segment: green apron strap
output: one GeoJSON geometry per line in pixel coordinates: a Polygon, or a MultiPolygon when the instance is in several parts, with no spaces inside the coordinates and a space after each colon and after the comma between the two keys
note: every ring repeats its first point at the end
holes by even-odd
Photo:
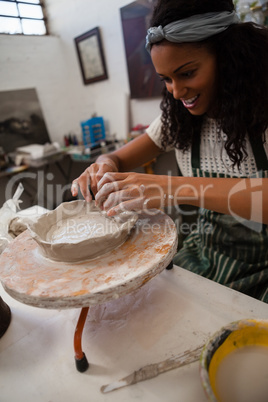
{"type": "Polygon", "coordinates": [[[192,144],[191,155],[191,160],[192,168],[199,169],[200,169],[200,132],[194,135],[192,144]]]}
{"type": "Polygon", "coordinates": [[[268,170],[268,159],[266,153],[264,149],[264,145],[261,137],[258,137],[254,139],[252,138],[250,138],[250,142],[254,156],[258,171],[264,171],[268,170]]]}

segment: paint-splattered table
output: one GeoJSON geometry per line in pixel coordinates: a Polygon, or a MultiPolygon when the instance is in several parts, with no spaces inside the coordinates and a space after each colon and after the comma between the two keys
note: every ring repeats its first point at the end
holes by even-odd
{"type": "Polygon", "coordinates": [[[58,309],[76,308],[82,308],[75,332],[74,343],[76,366],[79,371],[85,371],[88,366],[86,357],[82,350],[81,339],[84,325],[88,312],[89,306],[103,303],[123,296],[139,288],[145,283],[166,268],[171,261],[177,248],[177,233],[175,224],[167,215],[159,211],[153,210],[148,214],[141,214],[126,242],[116,249],[96,259],[72,264],[51,261],[41,255],[37,244],[32,238],[28,230],[19,235],[5,250],[0,257],[0,279],[5,290],[14,298],[23,303],[38,307],[58,309]]]}

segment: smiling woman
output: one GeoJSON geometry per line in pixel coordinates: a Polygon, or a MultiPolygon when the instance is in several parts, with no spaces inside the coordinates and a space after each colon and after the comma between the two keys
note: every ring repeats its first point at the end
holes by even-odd
{"type": "Polygon", "coordinates": [[[0,33],[11,34],[38,35],[46,35],[47,33],[46,19],[44,13],[44,6],[42,1],[36,0],[0,0],[0,33]]]}
{"type": "MultiPolygon", "coordinates": [[[[165,84],[161,106],[162,113],[151,124],[142,135],[111,154],[101,156],[76,180],[84,197],[90,201],[88,186],[89,181],[97,203],[110,217],[124,210],[146,210],[173,206],[180,215],[180,204],[187,204],[199,208],[197,226],[189,234],[174,259],[175,264],[208,278],[262,300],[268,302],[268,114],[267,106],[268,86],[268,29],[250,22],[244,23],[238,20],[232,0],[157,0],[146,39],[146,48],[149,52],[156,71],[165,84]],[[132,173],[132,169],[145,163],[170,149],[174,149],[181,175],[176,177],[165,175],[161,176],[132,173]]],[[[78,186],[74,191],[74,197],[78,192],[78,186]]]]}

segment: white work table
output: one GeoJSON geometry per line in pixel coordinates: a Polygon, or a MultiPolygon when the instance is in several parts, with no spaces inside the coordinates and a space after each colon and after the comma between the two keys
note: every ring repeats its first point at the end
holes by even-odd
{"type": "Polygon", "coordinates": [[[165,270],[136,291],[119,299],[91,308],[87,317],[82,340],[83,348],[91,367],[84,373],[76,371],[73,353],[73,336],[80,309],[51,310],[28,306],[12,299],[0,285],[0,295],[12,310],[12,321],[7,331],[0,340],[0,402],[108,402],[150,401],[187,402],[205,402],[206,398],[199,377],[199,361],[170,371],[152,379],[105,394],[100,391],[101,386],[118,380],[148,364],[161,361],[207,342],[210,337],[223,326],[233,321],[248,318],[268,319],[268,305],[259,301],[191,273],[176,266],[171,270],[165,270]]]}

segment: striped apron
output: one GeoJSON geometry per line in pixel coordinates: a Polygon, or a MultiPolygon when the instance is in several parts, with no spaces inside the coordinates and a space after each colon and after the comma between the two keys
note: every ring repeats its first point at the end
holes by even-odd
{"type": "MultiPolygon", "coordinates": [[[[226,215],[204,209],[199,209],[197,224],[196,229],[192,231],[184,241],[182,247],[175,256],[173,261],[177,265],[188,270],[268,303],[268,226],[260,223],[240,219],[239,221],[234,217],[230,215],[226,215]]],[[[252,148],[256,163],[258,172],[254,177],[268,177],[268,160],[261,139],[251,143],[252,148]]],[[[200,169],[200,137],[192,147],[192,168],[194,177],[218,177],[227,178],[232,176],[225,174],[219,174],[207,172],[200,169]]]]}

